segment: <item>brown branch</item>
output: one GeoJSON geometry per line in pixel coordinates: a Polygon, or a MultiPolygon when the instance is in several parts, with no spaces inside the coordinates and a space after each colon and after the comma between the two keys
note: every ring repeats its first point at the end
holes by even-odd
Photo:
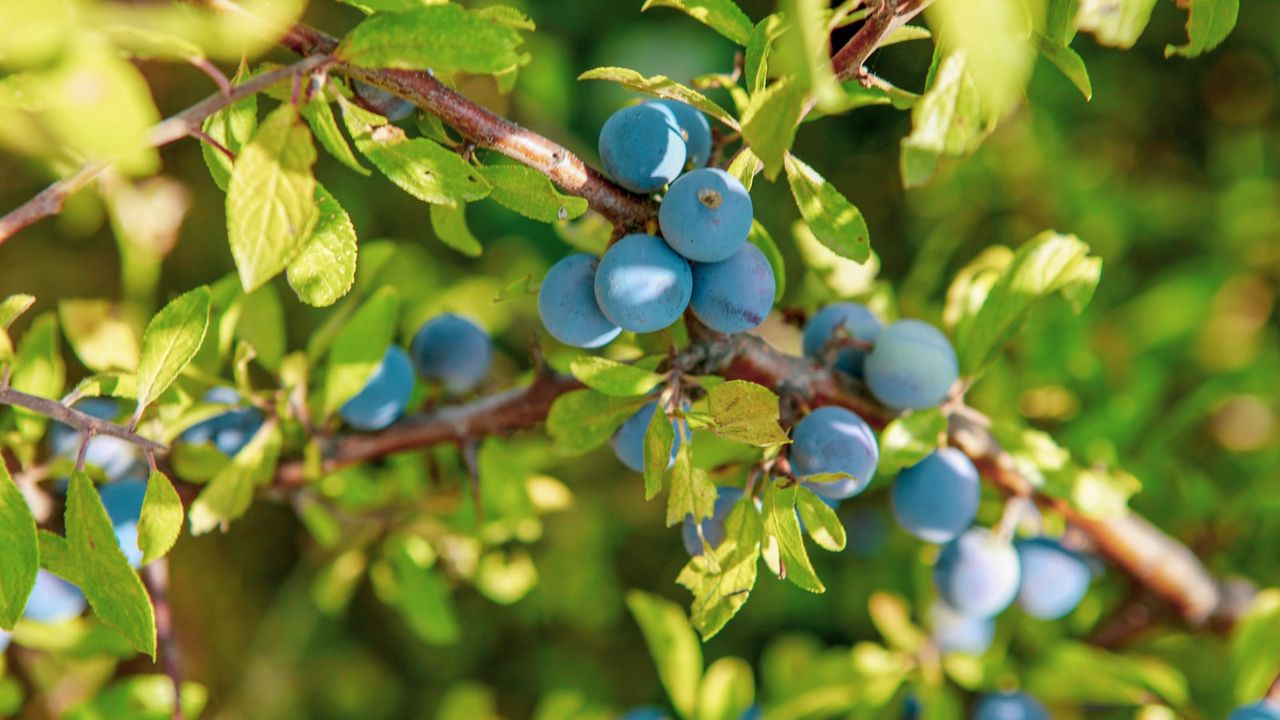
{"type": "Polygon", "coordinates": [[[879,0],[863,24],[850,40],[832,57],[832,66],[838,80],[862,79],[865,63],[870,56],[890,34],[904,25],[923,10],[932,0],[879,0]]]}
{"type": "Polygon", "coordinates": [[[23,408],[55,420],[78,430],[83,435],[106,435],[124,440],[154,452],[162,452],[166,449],[164,445],[133,432],[123,426],[99,419],[53,400],[25,393],[9,387],[0,387],[0,405],[8,405],[23,408]]]}
{"type": "MultiPolygon", "coordinates": [[[[331,59],[323,55],[314,55],[291,65],[260,74],[224,93],[216,93],[185,110],[160,122],[151,129],[148,135],[148,146],[160,147],[198,133],[204,120],[217,111],[239,100],[262,91],[274,84],[292,76],[309,73],[329,63],[331,59]]],[[[25,203],[0,218],[0,245],[24,228],[44,218],[56,215],[61,212],[66,200],[77,191],[83,188],[109,166],[105,162],[90,162],[78,169],[73,174],[54,183],[25,203]]]]}
{"type": "Polygon", "coordinates": [[[173,686],[174,699],[171,714],[172,720],[183,720],[184,716],[182,705],[182,677],[181,658],[175,636],[171,605],[169,601],[169,575],[168,558],[164,557],[154,561],[142,569],[141,576],[154,606],[160,661],[173,686]]]}
{"type": "MultiPolygon", "coordinates": [[[[657,206],[652,199],[629,192],[612,182],[562,145],[524,128],[478,105],[445,85],[428,72],[390,69],[366,69],[338,63],[334,68],[340,73],[390,92],[437,116],[473,144],[496,151],[542,173],[567,192],[587,199],[590,207],[622,230],[641,228],[656,216],[657,206]]],[[[301,55],[328,54],[337,50],[338,40],[316,29],[300,23],[293,26],[280,40],[281,44],[301,55]]],[[[216,6],[229,11],[244,11],[226,2],[220,2],[216,6]]]]}
{"type": "MultiPolygon", "coordinates": [[[[1013,460],[990,431],[986,417],[969,408],[959,408],[950,415],[949,443],[968,454],[991,485],[1010,495],[1026,497],[1056,511],[1089,537],[1097,552],[1174,610],[1191,626],[1229,627],[1245,604],[1224,590],[1189,549],[1134,512],[1104,520],[1088,517],[1064,501],[1042,494],[1016,469],[1013,460]]],[[[461,443],[531,428],[543,421],[556,397],[582,386],[572,378],[556,376],[535,381],[534,385],[411,418],[379,433],[338,436],[329,449],[324,467],[327,472],[402,451],[444,442],[461,443]]],[[[695,337],[694,342],[671,361],[672,369],[695,374],[711,374],[758,383],[813,406],[838,405],[853,410],[879,429],[898,415],[870,398],[854,380],[805,358],[786,355],[751,335],[695,337]]],[[[301,460],[282,465],[276,481],[286,486],[307,482],[301,460]]]]}

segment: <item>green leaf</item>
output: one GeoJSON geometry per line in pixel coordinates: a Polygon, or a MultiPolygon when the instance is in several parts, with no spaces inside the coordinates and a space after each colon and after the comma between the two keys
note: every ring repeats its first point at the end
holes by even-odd
{"type": "Polygon", "coordinates": [[[138,342],[131,327],[117,316],[117,310],[110,301],[69,299],[59,302],[58,311],[59,321],[73,350],[85,366],[94,371],[103,372],[114,370],[134,370],[138,363],[138,342]]]}
{"type": "Polygon", "coordinates": [[[784,258],[780,250],[764,226],[754,219],[748,237],[748,241],[759,249],[768,262],[772,270],[776,286],[775,299],[775,305],[785,296],[786,284],[786,271],[784,258]]]}
{"type": "Polygon", "coordinates": [[[338,333],[329,351],[324,390],[323,416],[328,417],[361,391],[382,360],[394,337],[399,309],[399,299],[393,287],[382,287],[365,302],[338,333]]]}
{"type": "Polygon", "coordinates": [[[256,358],[263,367],[274,373],[278,371],[285,352],[286,332],[284,313],[278,291],[274,285],[265,285],[252,292],[241,296],[236,301],[239,317],[235,327],[235,336],[252,346],[256,354],[256,358]]]}
{"type": "Polygon", "coordinates": [[[6,329],[20,316],[34,304],[36,300],[35,296],[27,294],[11,294],[0,301],[0,329],[6,329]]]}
{"type": "Polygon", "coordinates": [[[1187,703],[1188,690],[1186,678],[1179,670],[1157,657],[1134,654],[1121,654],[1064,639],[1047,646],[1023,674],[1024,687],[1027,692],[1049,704],[1070,703],[1106,705],[1145,705],[1160,702],[1176,707],[1187,703]]]}
{"type": "Polygon", "coordinates": [[[319,94],[300,108],[303,117],[307,122],[319,143],[327,152],[344,165],[359,174],[367,177],[371,175],[371,171],[361,164],[340,130],[333,113],[330,103],[319,94]]]}
{"type": "Polygon", "coordinates": [[[207,286],[201,286],[179,296],[171,301],[152,318],[144,332],[137,372],[138,409],[134,417],[140,416],[143,409],[161,395],[183,371],[201,347],[208,328],[210,317],[211,292],[207,286]]]}
{"type": "Polygon", "coordinates": [[[1230,664],[1227,676],[1234,679],[1234,700],[1238,703],[1252,702],[1264,695],[1275,677],[1277,668],[1280,664],[1280,643],[1275,642],[1280,635],[1280,589],[1272,588],[1260,591],[1252,600],[1247,610],[1232,630],[1230,645],[1230,664]]]}
{"type": "Polygon", "coordinates": [[[737,657],[721,657],[708,667],[698,688],[697,710],[693,715],[693,720],[740,720],[753,704],[755,697],[754,672],[749,664],[737,657]]]}
{"type": "Polygon", "coordinates": [[[242,516],[249,508],[256,488],[270,483],[274,476],[282,443],[281,431],[275,420],[264,423],[246,446],[213,477],[191,506],[188,515],[192,535],[203,535],[217,528],[226,529],[230,522],[242,516]]]}
{"type": "Polygon", "coordinates": [[[468,257],[477,257],[483,253],[483,247],[479,241],[471,232],[466,220],[465,205],[459,202],[436,203],[430,206],[430,219],[432,228],[438,238],[447,246],[468,257]]]}
{"type": "Polygon", "coordinates": [[[851,203],[832,185],[812,168],[789,153],[785,159],[785,168],[791,191],[802,216],[817,239],[825,246],[840,256],[861,263],[870,257],[869,231],[861,211],[851,203]]]}
{"type": "Polygon", "coordinates": [[[573,359],[571,363],[572,374],[587,386],[604,394],[616,397],[629,397],[645,395],[665,379],[666,375],[653,372],[634,365],[626,364],[596,356],[583,355],[573,359]]]}
{"type": "Polygon", "coordinates": [[[750,19],[733,0],[647,0],[640,10],[644,11],[654,7],[668,7],[680,10],[710,27],[721,35],[739,45],[747,45],[753,28],[750,19]]]}
{"type": "Polygon", "coordinates": [[[776,569],[780,579],[786,579],[801,588],[811,592],[820,593],[825,592],[825,587],[817,576],[807,553],[800,530],[796,509],[796,497],[799,485],[781,489],[778,483],[768,483],[763,495],[764,554],[768,563],[771,555],[776,558],[776,569]]]}
{"type": "Polygon", "coordinates": [[[65,519],[66,538],[77,575],[76,580],[98,617],[121,632],[137,650],[155,658],[156,648],[156,630],[154,613],[148,594],[117,543],[110,519],[92,482],[86,473],[78,471],[72,474],[68,491],[65,519]]]}
{"type": "Polygon", "coordinates": [[[742,147],[735,155],[725,171],[737,178],[750,191],[755,177],[762,169],[764,165],[749,147],[742,147]]]}
{"type": "MultiPolygon", "coordinates": [[[[109,717],[124,720],[167,720],[174,715],[174,692],[173,679],[163,674],[131,675],[97,692],[90,701],[77,707],[65,715],[65,720],[103,720],[109,717]]],[[[193,682],[183,682],[181,688],[181,704],[184,717],[198,718],[207,704],[208,692],[204,686],[193,682]]]]}
{"type": "Polygon", "coordinates": [[[781,36],[785,26],[781,14],[775,13],[768,16],[755,25],[746,46],[744,65],[744,82],[748,91],[754,94],[764,89],[768,79],[768,63],[774,42],[781,36]]]}
{"type": "Polygon", "coordinates": [[[149,477],[137,528],[138,546],[143,552],[143,563],[147,564],[167,554],[177,541],[184,521],[184,510],[181,499],[169,478],[161,471],[153,471],[149,477]]]}
{"type": "Polygon", "coordinates": [[[376,14],[360,22],[342,41],[335,54],[346,62],[360,67],[420,70],[427,67],[438,74],[457,72],[496,74],[515,68],[520,59],[516,48],[522,43],[521,35],[506,23],[469,12],[454,3],[415,8],[405,12],[376,14]]]}
{"type": "Polygon", "coordinates": [[[125,174],[141,176],[152,174],[159,168],[159,154],[150,141],[151,128],[161,120],[145,78],[137,68],[104,42],[97,41],[91,36],[69,45],[61,61],[41,82],[48,105],[42,116],[42,130],[53,133],[78,156],[111,163],[125,174]]]}
{"type": "Polygon", "coordinates": [[[869,598],[868,607],[872,622],[891,648],[913,654],[919,652],[929,638],[910,620],[910,607],[905,599],[898,595],[885,592],[873,592],[869,598]]]}
{"type": "Polygon", "coordinates": [[[729,113],[705,96],[698,92],[679,83],[664,75],[657,75],[647,78],[635,70],[620,67],[606,66],[586,71],[579,76],[578,80],[603,80],[617,83],[635,91],[661,98],[676,100],[686,103],[719,120],[731,128],[738,129],[738,124],[729,113]]]}
{"type": "Polygon", "coordinates": [[[692,463],[692,444],[688,429],[682,423],[680,429],[681,436],[673,470],[666,514],[666,526],[671,527],[683,522],[688,516],[698,522],[713,515],[717,490],[705,471],[700,468],[695,468],[692,463]]]}
{"type": "MultiPolygon", "coordinates": [[[[46,398],[57,398],[63,389],[66,369],[59,350],[59,336],[57,318],[50,312],[45,312],[35,318],[20,342],[12,366],[11,384],[14,389],[30,394],[46,398]]],[[[13,412],[20,435],[25,441],[35,441],[43,435],[48,419],[42,415],[20,408],[14,407],[13,412]]]]}
{"type": "Polygon", "coordinates": [[[6,462],[0,462],[0,547],[5,548],[0,554],[0,628],[11,631],[22,613],[34,584],[39,564],[39,550],[35,519],[24,497],[7,470],[6,462]]]}
{"type": "Polygon", "coordinates": [[[37,533],[39,549],[39,566],[73,584],[80,585],[79,573],[76,563],[76,559],[66,538],[41,528],[37,533]]]}
{"type": "MultiPolygon", "coordinates": [[[[1103,470],[1091,469],[1067,471],[1065,478],[1070,487],[1068,496],[1073,506],[1088,517],[1101,520],[1124,517],[1129,511],[1128,501],[1142,489],[1141,483],[1135,477],[1124,471],[1112,469],[1103,470]]],[[[1060,497],[1060,490],[1049,489],[1050,494],[1060,497]]],[[[1062,483],[1062,477],[1054,479],[1062,483]]]]}
{"type": "Polygon", "coordinates": [[[1035,52],[1031,39],[1032,17],[1038,23],[1043,15],[1043,0],[966,0],[960,3],[952,2],[934,3],[927,10],[929,24],[938,34],[938,47],[945,53],[963,53],[982,111],[982,121],[993,123],[1010,112],[1022,100],[1034,66],[1035,52]]]}
{"type": "Polygon", "coordinates": [[[1239,0],[1187,0],[1178,4],[1187,9],[1189,14],[1186,26],[1189,41],[1185,44],[1178,46],[1170,44],[1165,47],[1165,57],[1170,57],[1175,54],[1188,58],[1194,58],[1216,47],[1223,42],[1235,27],[1239,11],[1239,0]]]}
{"type": "Polygon", "coordinates": [[[1157,0],[1080,0],[1075,22],[1079,30],[1092,33],[1100,44],[1122,48],[1131,48],[1147,26],[1157,0]]]}
{"type": "Polygon", "coordinates": [[[412,631],[425,642],[435,645],[453,645],[461,639],[461,631],[453,607],[448,584],[439,571],[433,568],[434,557],[428,548],[417,546],[426,544],[417,538],[411,538],[393,553],[392,560],[396,580],[394,588],[384,588],[379,594],[384,601],[397,607],[412,631]]]}
{"type": "Polygon", "coordinates": [[[691,559],[678,576],[677,583],[689,590],[694,596],[690,614],[690,621],[706,641],[719,632],[746,602],[757,578],[757,565],[760,558],[763,529],[761,517],[752,503],[740,501],[725,522],[726,532],[725,539],[718,548],[691,559]]]}
{"type": "Polygon", "coordinates": [[[228,186],[226,204],[228,238],[242,286],[246,292],[252,291],[282,272],[307,241],[317,221],[316,184],[312,171],[316,155],[309,130],[299,119],[296,108],[287,103],[281,105],[267,117],[235,161],[228,186]]]}
{"type": "Polygon", "coordinates": [[[708,394],[711,415],[715,423],[711,429],[716,435],[743,443],[763,447],[787,443],[789,439],[778,423],[779,414],[778,397],[769,389],[747,381],[732,380],[713,387],[708,394]]]}
{"type": "Polygon", "coordinates": [[[683,717],[692,716],[696,705],[698,688],[702,678],[703,664],[701,646],[682,608],[669,600],[634,589],[626,594],[627,605],[641,630],[660,678],[676,711],[683,717]]]}
{"type": "Polygon", "coordinates": [[[900,166],[904,187],[910,188],[924,185],[934,176],[943,158],[963,157],[974,151],[991,131],[991,125],[985,122],[977,89],[967,68],[964,53],[954,52],[943,57],[926,92],[912,109],[912,132],[901,141],[900,166]]]}
{"type": "Polygon", "coordinates": [[[902,469],[917,463],[939,447],[939,438],[947,432],[948,420],[937,408],[927,410],[913,412],[894,419],[881,431],[879,446],[881,450],[878,471],[884,477],[892,476],[902,469]]]}
{"type": "Polygon", "coordinates": [[[766,177],[772,181],[782,170],[784,158],[792,146],[803,109],[805,91],[797,86],[791,77],[783,77],[761,91],[754,93],[742,117],[742,135],[763,164],[766,177]]]}
{"type": "Polygon", "coordinates": [[[348,293],[354,283],[357,260],[357,236],[350,217],[334,196],[321,185],[316,184],[316,199],[319,217],[310,237],[287,267],[287,280],[299,299],[314,307],[328,307],[348,293]]]}
{"type": "Polygon", "coordinates": [[[612,397],[594,390],[587,389],[572,391],[561,396],[553,403],[547,418],[547,429],[556,449],[567,455],[580,455],[608,441],[613,432],[646,402],[645,397],[612,397]]]}
{"type": "Polygon", "coordinates": [[[483,166],[482,172],[493,188],[489,197],[504,206],[528,218],[547,223],[553,223],[577,218],[584,214],[589,207],[586,199],[560,193],[545,175],[529,167],[512,164],[483,166]]]}
{"type": "Polygon", "coordinates": [[[663,478],[670,462],[672,448],[675,441],[675,428],[666,413],[659,407],[651,419],[644,438],[644,468],[643,475],[645,487],[645,500],[651,500],[661,492],[663,478]]]}
{"type": "Polygon", "coordinates": [[[1040,52],[1066,76],[1080,91],[1087,101],[1092,99],[1092,88],[1087,69],[1082,58],[1073,50],[1069,47],[1052,42],[1046,37],[1037,33],[1034,37],[1040,52]]]}
{"type": "Polygon", "coordinates": [[[846,544],[846,532],[843,524],[834,510],[817,497],[809,488],[800,486],[796,496],[796,508],[806,531],[816,544],[829,551],[836,552],[843,550],[846,544]]]}
{"type": "Polygon", "coordinates": [[[347,128],[358,150],[397,186],[426,203],[449,203],[478,200],[490,194],[490,186],[481,173],[451,150],[424,138],[408,139],[401,129],[393,125],[381,124],[381,118],[339,97],[347,128]]]}
{"type": "Polygon", "coordinates": [[[1035,237],[1017,249],[1012,261],[992,287],[981,308],[965,333],[956,335],[956,345],[962,372],[973,374],[980,373],[1020,328],[1037,302],[1051,295],[1060,294],[1077,314],[1089,302],[1100,278],[1102,261],[1099,257],[1089,255],[1089,247],[1074,236],[1047,231],[1035,237]]]}
{"type": "MultiPolygon", "coordinates": [[[[217,111],[207,118],[202,125],[203,132],[237,156],[249,142],[257,129],[257,95],[249,95],[217,111]]],[[[228,189],[232,170],[232,161],[216,147],[205,141],[200,144],[202,154],[214,182],[224,192],[228,189]]],[[[235,78],[236,83],[243,80],[244,68],[235,78]]]]}

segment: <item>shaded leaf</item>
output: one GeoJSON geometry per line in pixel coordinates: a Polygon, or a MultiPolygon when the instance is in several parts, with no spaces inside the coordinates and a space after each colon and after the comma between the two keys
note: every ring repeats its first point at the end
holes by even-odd
{"type": "Polygon", "coordinates": [[[1181,46],[1166,45],[1165,56],[1169,57],[1175,54],[1188,58],[1194,58],[1220,45],[1235,27],[1239,11],[1239,0],[1186,0],[1179,3],[1179,7],[1185,7],[1189,13],[1186,26],[1189,41],[1181,46]]]}
{"type": "Polygon", "coordinates": [[[466,220],[465,205],[458,202],[432,204],[430,208],[430,219],[432,228],[438,238],[447,246],[469,257],[477,257],[483,253],[482,245],[471,232],[466,220]]]}
{"type": "Polygon", "coordinates": [[[394,337],[399,309],[399,300],[394,288],[384,286],[371,296],[339,330],[329,351],[324,390],[323,417],[329,417],[362,390],[382,360],[394,337]]]}
{"type": "Polygon", "coordinates": [[[201,535],[218,528],[226,529],[230,522],[240,517],[248,510],[257,487],[269,483],[274,476],[282,442],[280,428],[275,421],[267,421],[261,426],[247,445],[213,477],[191,506],[188,515],[192,535],[201,535]]]}
{"type": "Polygon", "coordinates": [[[1092,87],[1088,72],[1083,60],[1074,50],[1064,45],[1056,44],[1041,34],[1036,34],[1035,39],[1040,52],[1066,76],[1080,91],[1087,101],[1092,99],[1092,87]]]}
{"type": "Polygon", "coordinates": [[[492,187],[489,197],[500,204],[530,219],[550,223],[574,219],[584,214],[589,206],[585,198],[560,193],[545,175],[529,167],[512,164],[487,165],[481,170],[492,187]]]}
{"type": "Polygon", "coordinates": [[[682,717],[692,716],[697,700],[698,689],[702,678],[703,664],[701,646],[682,608],[669,600],[634,589],[626,594],[627,605],[641,630],[660,678],[674,707],[682,717]]]}
{"type": "Polygon", "coordinates": [[[675,428],[666,413],[659,407],[651,419],[644,438],[644,464],[643,475],[645,487],[645,499],[650,500],[661,493],[663,478],[670,463],[671,453],[675,440],[675,428]]]}
{"type": "Polygon", "coordinates": [[[580,455],[608,441],[615,430],[641,407],[647,400],[643,397],[612,397],[594,390],[574,390],[557,398],[550,409],[547,419],[547,429],[557,451],[570,455],[580,455]]]}
{"type": "Polygon", "coordinates": [[[375,68],[429,69],[437,73],[461,72],[496,74],[512,69],[520,63],[517,48],[522,42],[520,34],[508,24],[499,19],[470,12],[458,5],[450,3],[419,7],[403,12],[376,14],[364,20],[346,35],[334,54],[353,65],[375,68]]]}
{"type": "Polygon", "coordinates": [[[322,95],[318,95],[301,107],[301,113],[308,123],[315,137],[326,151],[345,166],[363,176],[371,176],[371,171],[361,164],[339,129],[330,104],[322,95]]]}
{"type": "Polygon", "coordinates": [[[824,549],[834,552],[842,551],[846,544],[846,531],[836,512],[807,487],[800,486],[796,496],[796,508],[805,530],[815,543],[824,549]]]}
{"type": "Polygon", "coordinates": [[[689,590],[694,596],[689,619],[705,641],[716,635],[741,608],[746,602],[755,584],[763,534],[763,527],[760,515],[752,503],[740,501],[727,519],[725,539],[719,547],[691,559],[678,576],[677,583],[689,590]]]}
{"type": "Polygon", "coordinates": [[[742,117],[742,135],[762,163],[766,177],[772,180],[782,171],[784,158],[792,146],[803,109],[805,93],[790,77],[784,77],[762,90],[752,94],[750,101],[742,117]]]}

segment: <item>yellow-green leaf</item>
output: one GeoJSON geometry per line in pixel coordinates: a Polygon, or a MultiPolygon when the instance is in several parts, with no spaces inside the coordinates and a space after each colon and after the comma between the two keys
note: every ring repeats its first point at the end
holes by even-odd
{"type": "Polygon", "coordinates": [[[861,263],[870,257],[869,231],[861,211],[815,170],[789,153],[784,162],[789,185],[800,212],[816,239],[839,256],[861,263]]]}
{"type": "Polygon", "coordinates": [[[716,434],[735,441],[762,447],[786,443],[790,440],[778,424],[779,412],[777,395],[767,388],[747,381],[733,380],[714,386],[708,393],[710,410],[714,423],[711,429],[716,434]]]}
{"type": "Polygon", "coordinates": [[[394,337],[399,308],[399,299],[393,287],[383,287],[369,298],[339,331],[329,352],[324,391],[323,416],[328,417],[361,391],[382,360],[394,337]]]}
{"type": "Polygon", "coordinates": [[[618,362],[604,357],[584,355],[572,359],[571,370],[574,376],[589,387],[607,395],[618,397],[629,397],[645,395],[663,381],[665,375],[653,372],[637,366],[618,362]]]}
{"type": "Polygon", "coordinates": [[[617,83],[635,91],[661,98],[676,100],[686,103],[717,119],[732,128],[737,129],[739,124],[729,113],[704,95],[663,75],[645,77],[635,70],[619,67],[606,66],[592,69],[581,74],[578,80],[603,80],[617,83]]]}
{"type": "Polygon", "coordinates": [[[352,221],[343,207],[322,185],[316,184],[316,196],[319,218],[309,238],[299,252],[287,265],[287,280],[299,299],[314,307],[327,307],[345,295],[354,284],[357,261],[357,237],[352,221]]]}
{"type": "Polygon", "coordinates": [[[705,24],[726,38],[740,45],[747,45],[752,28],[750,19],[733,0],[647,0],[640,10],[644,11],[654,7],[668,7],[680,10],[697,20],[705,24]]]}
{"type": "Polygon", "coordinates": [[[35,519],[21,492],[10,475],[4,462],[0,462],[0,549],[0,610],[0,628],[11,630],[21,615],[34,584],[39,564],[39,552],[35,519]]]}
{"type": "Polygon", "coordinates": [[[752,94],[751,99],[742,117],[742,129],[743,137],[763,164],[765,176],[772,181],[782,171],[784,158],[792,146],[803,109],[805,91],[798,87],[790,77],[784,77],[762,90],[752,94]]]}
{"type": "Polygon", "coordinates": [[[662,682],[674,707],[682,717],[691,717],[697,702],[697,693],[702,678],[703,664],[701,646],[682,608],[673,602],[652,594],[634,590],[627,594],[627,605],[641,630],[662,682]]]}
{"type": "Polygon", "coordinates": [[[354,66],[420,70],[428,68],[437,73],[462,72],[496,74],[515,68],[519,61],[517,48],[522,42],[521,34],[501,20],[468,11],[456,4],[448,3],[420,7],[404,12],[376,14],[364,20],[345,37],[335,54],[354,66]]]}
{"type": "Polygon", "coordinates": [[[162,394],[187,366],[198,351],[204,341],[210,318],[211,292],[207,286],[201,286],[179,296],[170,302],[153,317],[144,332],[137,372],[138,417],[144,408],[162,394]]]}
{"type": "Polygon", "coordinates": [[[149,478],[137,527],[138,545],[143,554],[143,563],[147,564],[167,554],[176,542],[180,533],[184,518],[184,510],[181,499],[169,478],[163,472],[153,471],[149,478]]]}
{"type": "Polygon", "coordinates": [[[132,370],[136,368],[139,360],[138,340],[129,324],[118,317],[118,310],[110,301],[70,299],[59,302],[58,307],[59,320],[73,350],[85,366],[94,371],[103,372],[114,370],[132,370]]]}

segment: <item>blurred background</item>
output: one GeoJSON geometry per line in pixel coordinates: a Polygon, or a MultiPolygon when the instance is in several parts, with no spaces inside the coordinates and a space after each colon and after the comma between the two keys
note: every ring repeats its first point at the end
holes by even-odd
{"type": "MultiPolygon", "coordinates": [[[[755,183],[755,212],[787,255],[787,291],[780,306],[810,310],[836,297],[869,297],[886,312],[938,320],[951,275],[992,244],[1015,246],[1045,228],[1076,234],[1104,259],[1103,282],[1083,317],[1047,305],[970,395],[972,404],[996,418],[1024,417],[1089,463],[1122,467],[1143,481],[1133,506],[1201,553],[1217,575],[1245,575],[1262,586],[1280,585],[1280,331],[1275,320],[1280,240],[1280,2],[1243,2],[1238,27],[1222,47],[1197,60],[1163,59],[1163,48],[1184,38],[1185,12],[1162,0],[1138,46],[1126,52],[1097,46],[1089,35],[1074,41],[1093,78],[1091,103],[1045,61],[1038,63],[1025,104],[970,160],[949,163],[928,187],[904,192],[898,170],[898,143],[910,130],[909,113],[877,106],[802,126],[795,150],[865,212],[876,257],[865,267],[837,260],[792,230],[797,213],[785,184],[755,183]]],[[[420,512],[423,525],[473,531],[463,474],[451,449],[417,453],[327,480],[311,499],[259,503],[226,534],[182,538],[172,556],[172,597],[185,674],[208,686],[210,718],[572,717],[667,701],[640,635],[622,601],[626,589],[641,588],[688,604],[674,578],[687,559],[676,530],[662,527],[663,503],[643,501],[641,478],[622,469],[607,449],[567,461],[552,455],[539,433],[487,442],[480,458],[487,512],[483,544],[459,542],[452,571],[417,618],[386,603],[385,559],[363,549],[381,530],[358,517],[361,507],[420,512]],[[296,509],[317,498],[337,506],[342,539],[322,542],[296,509]]],[[[222,201],[192,140],[166,148],[162,178],[75,197],[62,216],[27,229],[0,248],[0,294],[31,292],[39,303],[12,331],[18,338],[34,315],[73,297],[121,299],[137,323],[175,293],[231,273],[222,201]]],[[[407,300],[401,340],[430,315],[446,307],[477,317],[495,334],[501,353],[489,387],[506,387],[527,368],[529,338],[539,331],[534,298],[523,286],[591,233],[586,220],[567,230],[531,222],[489,201],[471,206],[467,219],[486,252],[471,260],[442,245],[432,234],[426,207],[379,177],[361,178],[322,154],[317,175],[350,212],[364,249],[381,239],[395,241],[395,263],[361,284],[395,283],[407,300]]],[[[595,137],[605,117],[634,96],[610,84],[575,80],[587,68],[612,64],[680,79],[733,69],[734,46],[707,28],[669,9],[639,13],[640,3],[514,0],[539,25],[524,47],[533,55],[511,95],[501,95],[489,79],[462,84],[462,93],[596,161],[595,137]]],[[[866,609],[871,591],[889,590],[927,607],[927,549],[891,525],[883,477],[842,509],[852,546],[841,554],[814,553],[829,592],[816,596],[764,576],[741,614],[703,649],[708,659],[736,655],[756,667],[759,698],[772,703],[824,682],[825,666],[860,641],[880,641],[866,609]]],[[[1076,697],[1096,680],[1067,660],[1044,663],[1042,649],[1063,636],[1083,638],[1132,588],[1112,571],[1067,621],[1049,625],[1007,612],[987,672],[1013,675],[1047,700],[1076,697]]],[[[1135,638],[1130,647],[1166,667],[1194,717],[1222,717],[1232,701],[1223,640],[1186,634],[1175,626],[1135,638]]],[[[160,112],[171,115],[213,91],[208,79],[183,65],[144,63],[160,112]]],[[[932,50],[914,41],[878,52],[868,67],[903,88],[920,91],[932,50]]],[[[49,180],[10,156],[0,156],[0,209],[15,208],[49,180]]],[[[286,289],[278,294],[291,348],[300,348],[331,311],[303,307],[286,289]]],[[[353,8],[316,1],[306,20],[339,35],[361,18],[353,8]]],[[[34,659],[51,679],[98,672],[87,659],[34,659]]],[[[701,437],[698,464],[715,467],[736,452],[701,437]]],[[[1114,710],[1089,716],[1130,717],[1143,698],[1115,689],[1114,710]]],[[[777,323],[769,337],[791,350],[798,346],[793,331],[777,323]]],[[[772,2],[741,2],[754,21],[774,10],[772,2]]],[[[981,518],[995,519],[999,503],[988,497],[981,518]]],[[[86,372],[65,352],[73,379],[86,372]]]]}

